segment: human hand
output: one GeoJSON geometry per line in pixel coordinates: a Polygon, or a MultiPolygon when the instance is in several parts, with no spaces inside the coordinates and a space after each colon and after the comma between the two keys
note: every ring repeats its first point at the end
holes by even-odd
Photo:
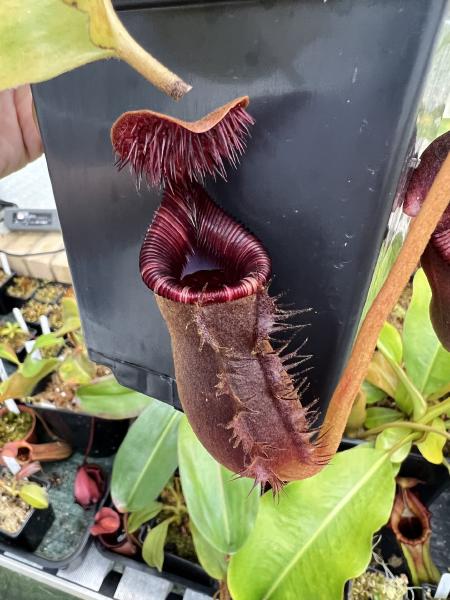
{"type": "Polygon", "coordinates": [[[5,176],[21,168],[41,155],[43,151],[41,138],[33,110],[31,90],[29,85],[24,85],[14,89],[0,91],[0,178],[5,176]]]}

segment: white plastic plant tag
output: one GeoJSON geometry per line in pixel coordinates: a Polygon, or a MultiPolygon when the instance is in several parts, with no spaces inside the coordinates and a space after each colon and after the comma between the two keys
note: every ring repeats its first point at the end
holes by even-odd
{"type": "Polygon", "coordinates": [[[0,258],[1,266],[6,275],[11,275],[12,273],[6,254],[3,252],[0,253],[0,258]]]}
{"type": "Polygon", "coordinates": [[[10,472],[14,475],[15,475],[21,470],[21,466],[15,458],[7,456],[2,456],[2,460],[10,472]]]}
{"type": "Polygon", "coordinates": [[[29,330],[27,325],[19,308],[15,307],[14,309],[13,307],[13,313],[15,318],[17,322],[21,328],[25,333],[29,333],[29,330]]]}
{"type": "Polygon", "coordinates": [[[40,324],[41,326],[42,332],[44,335],[49,334],[51,333],[48,317],[44,315],[41,315],[39,319],[40,324]]]}
{"type": "Polygon", "coordinates": [[[5,405],[7,409],[11,412],[15,414],[20,414],[20,411],[16,403],[13,399],[6,399],[5,401],[5,405]]]}
{"type": "Polygon", "coordinates": [[[2,382],[6,380],[8,378],[8,374],[7,373],[2,359],[0,359],[0,379],[2,382]]]}
{"type": "Polygon", "coordinates": [[[25,347],[27,354],[31,355],[32,358],[36,360],[40,360],[42,357],[41,353],[39,349],[37,349],[33,351],[33,349],[35,342],[34,340],[29,340],[25,342],[25,347]]]}
{"type": "Polygon", "coordinates": [[[450,594],[450,573],[446,573],[442,575],[442,576],[439,582],[434,598],[436,600],[440,600],[447,599],[450,594]]]}

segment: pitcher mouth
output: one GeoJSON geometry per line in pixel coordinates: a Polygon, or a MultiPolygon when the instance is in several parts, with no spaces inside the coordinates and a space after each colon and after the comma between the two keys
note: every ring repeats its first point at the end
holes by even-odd
{"type": "Polygon", "coordinates": [[[187,185],[174,185],[165,190],[162,203],[156,213],[144,239],[140,254],[140,271],[144,283],[156,294],[173,301],[188,304],[201,304],[226,302],[252,295],[268,284],[271,272],[271,262],[268,254],[258,239],[216,205],[200,185],[194,182],[187,185]]]}

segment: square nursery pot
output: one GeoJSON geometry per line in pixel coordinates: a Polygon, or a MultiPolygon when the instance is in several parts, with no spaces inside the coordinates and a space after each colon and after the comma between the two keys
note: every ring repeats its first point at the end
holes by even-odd
{"type": "MultiPolygon", "coordinates": [[[[0,541],[6,544],[20,547],[32,553],[39,545],[53,522],[55,517],[51,503],[47,509],[38,509],[31,508],[28,516],[18,531],[14,533],[8,533],[0,528],[0,541]]],[[[48,489],[50,485],[49,481],[39,477],[33,476],[28,479],[42,485],[48,489]]]]}
{"type": "MultiPolygon", "coordinates": [[[[52,521],[40,537],[30,531],[31,539],[22,543],[20,538],[5,537],[0,534],[0,552],[7,552],[12,553],[23,560],[31,561],[49,569],[59,569],[68,567],[75,568],[81,563],[87,551],[90,538],[90,528],[93,524],[95,514],[102,506],[109,494],[109,488],[107,483],[103,497],[97,504],[84,511],[74,501],[72,480],[75,476],[77,467],[82,463],[83,456],[77,453],[65,461],[56,463],[46,463],[45,467],[51,478],[60,477],[70,471],[71,475],[68,480],[64,494],[66,503],[62,506],[60,497],[61,491],[55,491],[52,521]],[[44,547],[41,543],[46,532],[44,547]],[[77,511],[73,511],[73,507],[78,507],[77,511]],[[53,550],[49,550],[51,544],[53,550]]],[[[97,458],[97,462],[104,470],[108,480],[112,467],[112,458],[97,458]]],[[[54,488],[58,488],[58,483],[50,488],[50,498],[54,488]]]]}
{"type": "MultiPolygon", "coordinates": [[[[13,278],[5,287],[5,301],[7,312],[11,312],[13,308],[21,308],[31,299],[32,299],[35,293],[41,284],[37,280],[37,287],[30,292],[25,298],[20,298],[10,294],[8,291],[8,286],[15,282],[13,278]]],[[[18,275],[15,274],[14,277],[18,275]]],[[[30,279],[35,279],[34,277],[30,279]]]]}
{"type": "Polygon", "coordinates": [[[117,419],[113,420],[95,417],[86,414],[64,409],[43,407],[38,404],[26,404],[35,410],[45,421],[53,433],[58,437],[68,442],[74,450],[84,453],[88,445],[92,420],[94,420],[94,435],[90,453],[91,458],[111,456],[116,453],[129,428],[129,419],[117,419]]]}
{"type": "Polygon", "coordinates": [[[8,304],[8,299],[6,296],[6,289],[10,284],[17,273],[12,273],[12,274],[3,279],[0,283],[0,313],[3,314],[10,312],[11,308],[8,308],[9,302],[8,304]]]}
{"type": "Polygon", "coordinates": [[[309,398],[318,398],[325,409],[350,349],[389,217],[414,128],[422,87],[447,1],[441,0],[348,0],[323,2],[308,0],[200,2],[171,0],[118,0],[115,4],[122,21],[136,39],[194,87],[178,104],[154,88],[122,61],[99,61],[34,86],[33,93],[64,239],[90,357],[112,368],[120,383],[174,405],[177,400],[169,335],[153,298],[141,280],[138,264],[141,242],[162,196],[157,190],[137,190],[127,171],[116,173],[110,139],[110,126],[125,111],[145,108],[193,121],[238,96],[250,96],[249,111],[256,121],[239,169],[228,168],[228,182],[207,180],[207,188],[217,203],[258,237],[272,258],[273,276],[271,294],[285,293],[284,301],[296,309],[313,308],[298,321],[311,323],[305,353],[313,355],[309,398]]]}
{"type": "MultiPolygon", "coordinates": [[[[217,582],[208,575],[199,564],[178,556],[170,552],[164,551],[164,559],[161,577],[164,576],[171,580],[194,588],[201,592],[206,592],[212,595],[217,589],[217,582]]],[[[128,541],[122,538],[123,528],[119,533],[120,542],[116,544],[114,535],[105,536],[105,543],[100,539],[104,536],[95,536],[95,543],[98,549],[102,554],[110,559],[125,565],[129,565],[144,571],[149,570],[154,574],[160,574],[157,570],[148,566],[142,558],[140,546],[142,545],[143,541],[139,533],[137,537],[131,536],[136,552],[131,556],[126,552],[121,551],[121,543],[128,541]]],[[[105,504],[110,507],[114,507],[110,497],[105,504]]],[[[152,520],[151,523],[156,522],[152,520]]]]}
{"type": "Polygon", "coordinates": [[[197,563],[193,563],[170,553],[164,552],[164,558],[163,569],[161,573],[155,569],[148,566],[139,555],[132,557],[124,556],[111,550],[106,548],[96,536],[95,541],[96,547],[101,554],[110,560],[125,566],[145,572],[149,572],[153,575],[168,579],[177,584],[179,584],[211,596],[217,591],[217,582],[210,577],[197,563]]]}
{"type": "Polygon", "coordinates": [[[55,282],[49,282],[40,286],[35,292],[33,296],[37,301],[47,303],[47,304],[57,306],[60,302],[65,293],[68,286],[55,282]],[[59,290],[54,298],[45,300],[41,298],[39,294],[49,287],[57,286],[59,290]]]}
{"type": "MultiPolygon", "coordinates": [[[[23,362],[27,354],[25,344],[24,344],[16,350],[17,357],[19,358],[20,362],[23,362]]],[[[3,359],[5,366],[8,375],[17,369],[17,365],[8,361],[7,359],[3,359]]],[[[17,323],[12,313],[9,313],[5,318],[1,319],[2,323],[10,322],[13,323],[17,323]]],[[[38,333],[37,329],[29,326],[29,340],[33,340],[38,333]]]]}

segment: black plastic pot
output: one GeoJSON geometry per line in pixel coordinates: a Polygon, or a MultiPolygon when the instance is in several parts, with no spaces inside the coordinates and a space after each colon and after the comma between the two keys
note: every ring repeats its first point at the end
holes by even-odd
{"type": "MultiPolygon", "coordinates": [[[[55,517],[53,509],[50,504],[47,509],[32,509],[19,530],[12,534],[0,529],[0,541],[6,544],[11,544],[15,546],[19,546],[31,552],[37,548],[53,522],[55,517]]],[[[39,477],[33,476],[29,480],[45,486],[47,490],[50,486],[49,481],[39,477]]]]}
{"type": "MultiPolygon", "coordinates": [[[[214,592],[216,588],[216,583],[204,570],[198,563],[182,558],[170,552],[164,551],[163,574],[188,582],[191,588],[193,582],[200,591],[214,592]]],[[[116,561],[127,565],[130,561],[140,566],[140,570],[151,570],[152,574],[159,571],[148,566],[142,558],[141,551],[145,528],[141,527],[140,532],[134,535],[129,538],[137,549],[136,553],[132,556],[124,555],[119,552],[115,552],[113,546],[107,546],[102,543],[101,536],[95,536],[95,542],[97,547],[101,553],[116,561]]],[[[112,502],[111,498],[108,498],[104,505],[114,508],[112,502]]],[[[108,536],[108,542],[113,541],[112,536],[108,536]]],[[[150,523],[157,523],[153,519],[150,523]]]]}
{"type": "Polygon", "coordinates": [[[109,559],[126,566],[143,571],[151,572],[152,575],[163,577],[177,583],[206,594],[211,595],[217,590],[217,582],[208,576],[201,566],[169,553],[164,552],[164,559],[163,568],[161,573],[147,565],[138,555],[135,557],[128,557],[111,551],[105,548],[96,537],[95,542],[97,548],[101,554],[109,559]]]}
{"type": "Polygon", "coordinates": [[[16,275],[16,273],[12,273],[11,275],[6,278],[0,286],[0,313],[3,314],[10,312],[10,309],[8,309],[8,302],[6,296],[6,288],[11,284],[12,280],[16,275]]]}
{"type": "Polygon", "coordinates": [[[121,61],[100,61],[34,86],[33,93],[87,345],[93,359],[111,367],[122,384],[174,405],[176,401],[174,371],[168,332],[152,296],[139,277],[138,256],[144,234],[161,199],[158,190],[137,192],[127,169],[118,174],[114,169],[109,128],[123,111],[147,108],[192,121],[236,97],[250,95],[249,110],[256,122],[239,169],[228,168],[228,182],[208,180],[207,187],[218,204],[257,235],[273,260],[272,294],[285,293],[285,302],[298,309],[313,308],[297,321],[310,324],[305,352],[312,355],[309,399],[318,398],[325,409],[350,350],[414,129],[417,109],[433,46],[446,5],[446,0],[346,0],[331,2],[306,0],[254,1],[117,0],[121,20],[135,38],[193,86],[192,91],[176,104],[121,61]]]}
{"type": "Polygon", "coordinates": [[[81,413],[63,409],[42,407],[37,404],[28,403],[38,414],[42,416],[54,434],[68,442],[73,449],[83,453],[88,445],[92,420],[94,419],[94,433],[93,442],[90,453],[91,458],[112,456],[118,449],[128,430],[129,424],[129,419],[112,420],[95,417],[81,413]]]}
{"type": "Polygon", "coordinates": [[[38,282],[38,286],[25,298],[20,298],[10,294],[7,289],[12,282],[11,280],[10,283],[6,286],[5,291],[5,300],[7,311],[8,312],[12,311],[13,308],[21,308],[31,299],[32,299],[40,284],[38,282]]]}
{"type": "MultiPolygon", "coordinates": [[[[85,527],[81,535],[71,547],[60,547],[65,553],[59,552],[59,558],[47,558],[40,554],[39,543],[40,539],[34,548],[20,544],[14,539],[5,540],[0,535],[0,552],[9,552],[25,560],[41,565],[42,567],[54,570],[69,567],[74,568],[82,561],[87,550],[90,537],[90,528],[94,521],[94,517],[96,513],[103,505],[109,494],[108,485],[106,489],[104,496],[98,504],[90,509],[90,516],[87,518],[85,527]]],[[[55,469],[48,464],[44,466],[47,472],[51,474],[55,469]]],[[[58,513],[55,518],[61,519],[61,513],[58,513]]],[[[59,537],[59,533],[57,530],[54,537],[59,537]]],[[[107,475],[111,467],[111,464],[106,471],[107,475]]],[[[64,519],[65,513],[62,516],[64,519]]]]}
{"type": "MultiPolygon", "coordinates": [[[[63,288],[59,295],[53,300],[49,301],[45,301],[44,303],[51,305],[57,306],[60,302],[65,292],[65,288],[68,286],[63,286],[63,284],[58,284],[64,287],[63,288]]],[[[33,296],[34,300],[35,298],[38,302],[44,302],[37,297],[39,290],[45,288],[47,284],[46,284],[44,285],[43,285],[34,292],[33,296]]],[[[51,285],[54,282],[50,282],[51,285]]]]}

